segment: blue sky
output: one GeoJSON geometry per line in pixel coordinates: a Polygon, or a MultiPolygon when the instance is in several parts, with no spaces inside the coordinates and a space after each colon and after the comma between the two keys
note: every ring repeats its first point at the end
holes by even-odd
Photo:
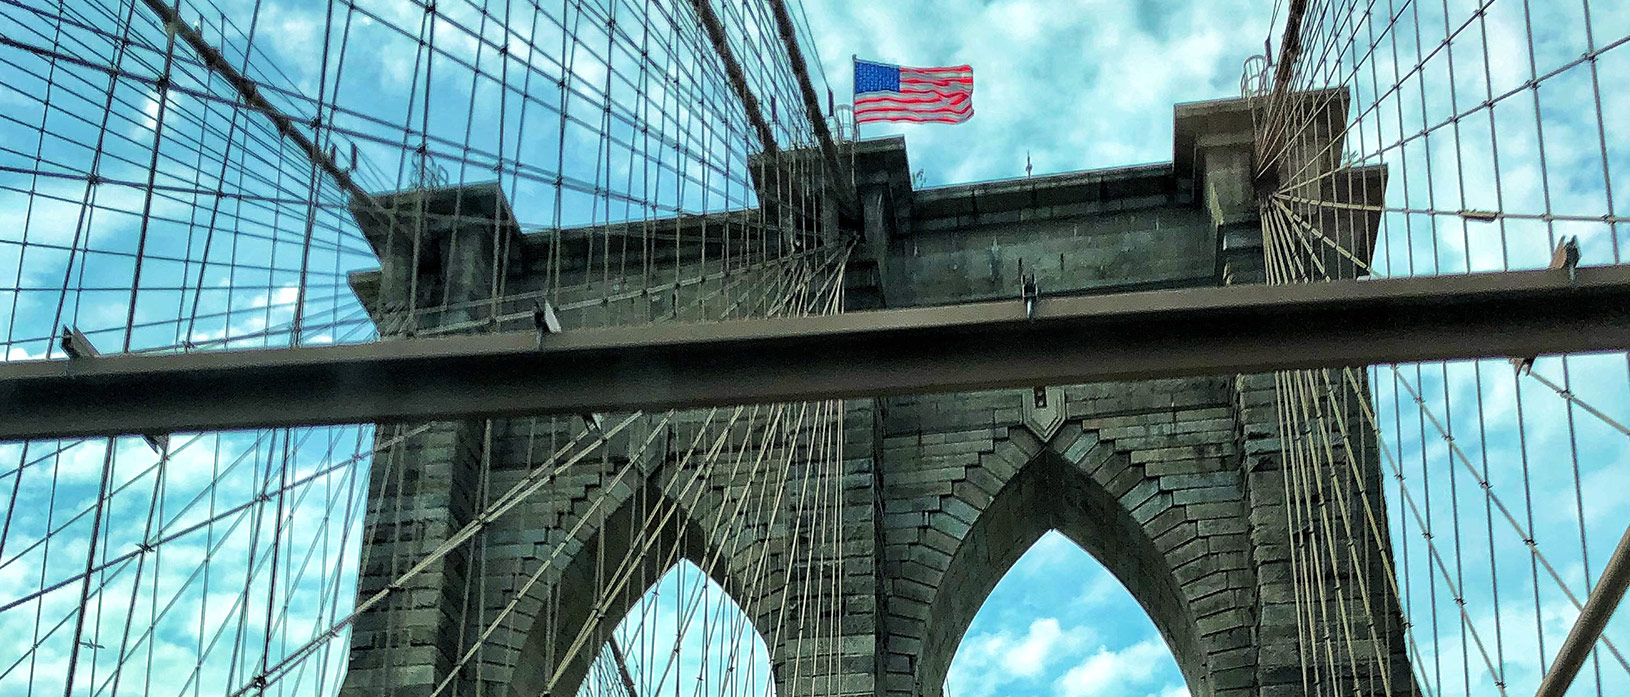
{"type": "MultiPolygon", "coordinates": [[[[1189,694],[1172,657],[1148,616],[1120,583],[1078,546],[1054,531],[1037,540],[995,588],[968,630],[951,669],[947,685],[950,697],[1020,695],[1178,697],[1189,694]]],[[[762,691],[769,666],[763,642],[728,595],[689,562],[680,562],[624,619],[618,634],[642,687],[660,682],[687,695],[709,694],[690,681],[704,672],[712,683],[762,691]],[[653,637],[673,637],[686,617],[715,617],[710,629],[703,629],[698,619],[683,636],[678,657],[669,656],[666,644],[649,645],[653,637]],[[729,679],[723,668],[734,656],[739,674],[729,679]]]]}
{"type": "Polygon", "coordinates": [[[970,626],[950,670],[946,688],[952,697],[978,697],[998,695],[1057,695],[1064,697],[1107,695],[1177,697],[1189,694],[1171,654],[1147,615],[1121,583],[1077,545],[1055,531],[1038,540],[998,584],[970,626]]]}
{"type": "Polygon", "coordinates": [[[1171,160],[1172,104],[1237,95],[1241,66],[1246,57],[1261,52],[1273,3],[1240,0],[1182,3],[1099,0],[1056,2],[1041,0],[850,2],[843,0],[807,0],[804,4],[819,47],[824,75],[841,100],[850,88],[850,56],[905,65],[971,65],[975,72],[975,119],[955,127],[902,124],[868,124],[861,129],[863,138],[903,132],[909,141],[912,168],[922,170],[929,186],[1024,175],[1027,153],[1037,174],[1171,160]]]}
{"type": "MultiPolygon", "coordinates": [[[[1173,103],[1237,95],[1241,65],[1273,32],[1270,1],[1011,0],[804,1],[821,78],[842,98],[848,90],[849,55],[909,65],[972,64],[976,77],[976,118],[961,126],[867,125],[862,135],[906,134],[912,163],[928,186],[1024,175],[1027,158],[1037,174],[1170,160],[1173,103]]],[[[1515,383],[1501,360],[1374,376],[1382,422],[1400,415],[1397,431],[1384,434],[1415,496],[1431,486],[1439,522],[1457,505],[1478,513],[1486,500],[1462,461],[1404,392],[1418,390],[1477,470],[1488,459],[1492,488],[1523,518],[1525,469],[1530,473],[1536,535],[1568,587],[1582,597],[1587,575],[1574,528],[1585,519],[1594,574],[1629,516],[1630,453],[1625,436],[1527,377],[1515,383]]],[[[1098,564],[1061,536],[1048,535],[1020,560],[976,617],[951,668],[951,695],[1176,696],[1184,691],[1169,653],[1139,606],[1098,564]]],[[[218,211],[258,235],[205,241],[203,215],[218,202],[209,188],[268,194],[308,174],[299,154],[262,155],[270,161],[218,170],[185,161],[160,163],[161,181],[205,191],[155,202],[151,257],[137,309],[133,349],[242,336],[232,346],[287,342],[298,295],[302,206],[295,204],[218,211]],[[200,278],[198,327],[177,326],[192,296],[161,287],[200,278]],[[244,180],[245,171],[286,182],[244,180]]],[[[1557,213],[1600,216],[1612,190],[1621,216],[1630,195],[1630,138],[1622,121],[1596,122],[1587,71],[1575,67],[1548,81],[1543,95],[1549,158],[1541,166],[1534,121],[1520,98],[1495,108],[1504,176],[1496,183],[1482,146],[1462,150],[1442,135],[1390,148],[1408,129],[1380,117],[1366,122],[1356,154],[1397,168],[1387,200],[1421,206],[1544,213],[1546,190],[1557,213]],[[1601,139],[1613,186],[1602,180],[1601,139]]],[[[136,187],[101,187],[102,211],[79,225],[84,182],[0,172],[0,286],[44,289],[0,294],[8,360],[43,357],[57,318],[85,329],[105,348],[124,341],[139,210],[144,202],[136,187]],[[91,254],[79,262],[71,283],[112,289],[58,294],[76,231],[91,254]]],[[[1502,620],[1512,685],[1531,685],[1542,662],[1535,639],[1543,637],[1550,652],[1573,619],[1569,604],[1548,577],[1532,582],[1520,535],[1496,520],[1491,534],[1469,525],[1462,543],[1474,624],[1487,637],[1502,620]],[[1507,601],[1495,612],[1491,589],[1496,578],[1507,601]]],[[[1581,234],[1587,263],[1610,263],[1630,233],[1595,221],[1470,227],[1438,216],[1388,215],[1382,255],[1390,273],[1543,266],[1555,234],[1581,234]]],[[[1483,59],[1475,32],[1454,44],[1461,80],[1451,91],[1442,61],[1411,91],[1384,103],[1409,109],[1411,128],[1434,123],[1528,79],[1521,3],[1500,0],[1480,26],[1495,49],[1483,59]],[[1491,86],[1473,79],[1488,65],[1491,86]]],[[[226,54],[237,61],[251,8],[260,6],[258,47],[249,71],[269,85],[315,94],[320,84],[324,3],[222,0],[218,9],[234,17],[226,54]]],[[[306,280],[306,343],[365,340],[371,333],[344,285],[344,272],[377,265],[340,209],[320,211],[316,236],[331,247],[313,256],[306,280]]],[[[425,115],[413,101],[414,41],[365,18],[355,26],[341,103],[396,122],[425,115]]],[[[26,541],[88,505],[104,450],[89,442],[48,460],[58,479],[25,472],[13,534],[26,541]]],[[[280,451],[253,434],[185,442],[162,492],[167,512],[181,511],[205,485],[201,473],[250,455],[229,477],[235,491],[250,491],[280,451]]],[[[1532,3],[1540,72],[1630,33],[1630,5],[1592,2],[1594,40],[1582,33],[1581,3],[1532,3]]],[[[525,140],[516,129],[475,129],[471,143],[591,184],[624,181],[626,164],[599,162],[596,148],[574,148],[558,163],[552,119],[534,110],[525,140]]],[[[29,168],[42,84],[15,69],[43,65],[9,49],[1,52],[0,112],[20,119],[0,123],[0,164],[29,168]]],[[[1621,421],[1630,421],[1630,381],[1622,354],[1603,358],[1542,359],[1535,369],[1621,421]]],[[[153,90],[125,84],[116,93],[113,151],[132,161],[103,164],[102,176],[140,181],[160,105],[153,90]]],[[[608,200],[567,192],[522,177],[508,189],[525,224],[541,226],[595,222],[632,216],[608,200]]],[[[1420,637],[1448,694],[1490,689],[1474,649],[1460,639],[1452,603],[1412,605],[1423,621],[1436,610],[1444,627],[1420,637]]],[[[428,130],[454,140],[507,112],[454,68],[437,73],[428,130]]],[[[115,502],[115,546],[132,547],[142,531],[155,458],[137,438],[119,440],[115,479],[133,483],[115,502]]],[[[746,149],[740,142],[713,143],[689,121],[675,126],[735,173],[671,198],[649,196],[691,210],[741,207],[752,200],[740,177],[746,149]]],[[[312,625],[351,576],[315,578],[330,558],[356,558],[356,540],[322,539],[301,527],[315,566],[290,593],[302,622],[312,625]]],[[[67,173],[88,169],[88,154],[66,142],[93,133],[99,104],[57,99],[41,150],[67,173]]],[[[21,596],[47,580],[70,574],[84,560],[82,541],[0,567],[0,599],[21,596]]],[[[400,188],[411,169],[400,143],[355,138],[367,163],[360,175],[373,190],[400,188]]],[[[319,430],[291,456],[300,472],[354,455],[367,432],[319,430]]],[[[221,570],[237,573],[254,544],[249,516],[221,523],[221,570]]],[[[165,627],[154,662],[187,664],[201,634],[190,620],[165,627]]],[[[175,572],[202,555],[203,546],[179,545],[160,589],[198,602],[209,592],[175,572]]],[[[308,516],[319,516],[356,486],[348,471],[311,480],[308,516]]],[[[0,11],[7,37],[42,45],[40,17],[10,5],[0,11]]],[[[358,2],[392,24],[415,27],[423,12],[403,2],[358,2]]],[[[1441,35],[1442,6],[1457,23],[1472,3],[1456,0],[1405,18],[1441,35]]],[[[1617,48],[1597,61],[1609,87],[1630,77],[1630,48],[1617,48]]],[[[530,41],[551,54],[561,35],[545,26],[503,39],[520,56],[530,41]]],[[[234,599],[216,580],[205,625],[225,623],[234,599]]],[[[586,59],[571,66],[572,79],[591,86],[607,80],[607,67],[586,59]]],[[[441,158],[453,181],[490,179],[490,170],[441,158]]],[[[61,635],[38,652],[44,676],[64,665],[61,635]]],[[[1630,92],[1608,89],[1602,96],[1607,114],[1630,114],[1630,92]]],[[[1417,565],[1407,592],[1420,603],[1436,582],[1417,565]]],[[[438,40],[460,55],[476,53],[476,41],[453,33],[438,40]]],[[[197,115],[204,102],[178,93],[165,109],[197,115]]],[[[92,635],[118,636],[124,620],[110,609],[92,635]]],[[[0,630],[26,633],[34,622],[13,612],[0,620],[0,630]]],[[[1394,530],[1417,527],[1391,490],[1394,530]]],[[[80,54],[105,58],[107,47],[82,30],[80,54]]],[[[59,593],[43,606],[46,616],[61,616],[75,599],[59,593]]],[[[1486,124],[1465,122],[1461,143],[1482,143],[1486,124]]],[[[1426,551],[1416,531],[1401,542],[1418,565],[1426,551]]],[[[666,101],[655,109],[699,119],[701,109],[666,101]]],[[[26,458],[17,446],[0,446],[0,470],[26,458]]],[[[95,25],[104,3],[69,3],[95,25]]],[[[1622,670],[1603,664],[1609,692],[1623,685],[1622,670]]],[[[170,127],[203,132],[227,122],[222,110],[208,124],[170,127]]],[[[579,28],[585,45],[606,40],[592,25],[579,28]]],[[[1409,59],[1381,55],[1372,63],[1385,71],[1409,59]]],[[[354,120],[341,125],[376,136],[388,132],[354,120]]],[[[135,590],[115,583],[109,609],[135,590]]],[[[1630,646],[1624,617],[1609,634],[1630,646]]],[[[202,673],[224,681],[227,667],[211,664],[202,673]]],[[[545,83],[535,93],[546,102],[560,94],[545,83]]],[[[0,691],[14,691],[15,675],[0,679],[0,691]]],[[[154,70],[151,51],[133,71],[154,70]]],[[[202,516],[196,503],[177,524],[202,516]]],[[[573,126],[565,138],[594,140],[573,126]]],[[[643,181],[622,193],[647,195],[643,181]]],[[[189,4],[212,17],[214,4],[189,4]]]]}

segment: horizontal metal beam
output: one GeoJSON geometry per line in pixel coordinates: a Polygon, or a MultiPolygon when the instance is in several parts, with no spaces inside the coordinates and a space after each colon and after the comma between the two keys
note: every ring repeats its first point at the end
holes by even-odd
{"type": "Polygon", "coordinates": [[[1022,300],[825,316],[575,330],[543,336],[521,333],[412,339],[357,345],[163,355],[124,355],[0,365],[0,440],[90,435],[621,411],[1231,374],[1397,362],[1616,350],[1630,348],[1630,266],[1580,269],[1574,282],[1562,271],[1533,271],[1393,280],[1363,280],[1287,286],[1241,286],[1040,299],[1028,319],[1022,300]]]}

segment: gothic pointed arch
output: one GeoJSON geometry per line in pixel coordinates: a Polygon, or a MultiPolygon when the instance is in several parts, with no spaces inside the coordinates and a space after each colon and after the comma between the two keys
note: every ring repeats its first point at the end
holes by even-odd
{"type": "Polygon", "coordinates": [[[567,536],[561,543],[573,551],[560,557],[559,570],[529,590],[528,605],[535,609],[529,622],[521,623],[511,640],[519,647],[504,693],[513,697],[543,695],[574,696],[615,629],[632,608],[681,563],[699,571],[744,613],[761,641],[765,641],[763,614],[745,610],[755,604],[743,601],[756,591],[740,577],[741,549],[752,549],[752,541],[739,539],[750,532],[710,526],[693,514],[693,509],[710,510],[705,497],[676,497],[674,483],[685,469],[662,467],[619,500],[609,495],[599,501],[611,504],[612,512],[584,511],[580,536],[567,536]]]}
{"type": "Polygon", "coordinates": [[[1092,694],[1099,690],[1113,690],[1122,694],[1183,694],[1184,681],[1174,657],[1146,611],[1120,582],[1081,546],[1054,529],[1041,536],[1000,579],[973,618],[950,664],[944,693],[959,695],[996,695],[1054,691],[1069,694],[1092,694]]]}
{"type": "MultiPolygon", "coordinates": [[[[1167,558],[1134,514],[1077,463],[1069,462],[1053,450],[1043,450],[1017,471],[978,514],[954,552],[927,611],[922,628],[925,641],[916,677],[923,695],[940,695],[958,645],[991,591],[1019,558],[1050,530],[1057,530],[1089,553],[1132,593],[1164,638],[1194,695],[1206,695],[1206,652],[1196,628],[1195,617],[1167,558]]],[[[1100,454],[1104,459],[1127,458],[1110,450],[1100,454]]]]}
{"type": "Polygon", "coordinates": [[[680,558],[629,609],[608,638],[596,651],[587,676],[573,694],[577,697],[641,697],[693,689],[697,695],[769,695],[774,678],[769,645],[745,609],[707,573],[689,559],[680,558]]]}

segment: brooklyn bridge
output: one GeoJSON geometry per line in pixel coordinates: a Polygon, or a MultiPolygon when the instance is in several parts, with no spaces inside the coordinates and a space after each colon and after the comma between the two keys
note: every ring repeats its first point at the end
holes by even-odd
{"type": "MultiPolygon", "coordinates": [[[[961,124],[864,137],[822,52],[846,32],[796,0],[0,1],[0,499],[0,693],[21,694],[735,697],[817,695],[962,697],[1029,692],[970,670],[971,638],[996,592],[1043,593],[1014,573],[1026,553],[1059,539],[1125,594],[1181,694],[1196,696],[1630,695],[1630,619],[1616,617],[1630,574],[1630,228],[1630,98],[1630,10],[1609,2],[1261,0],[1259,52],[1228,56],[1228,89],[1140,115],[1159,135],[1162,161],[929,184],[922,162],[944,162],[961,124]]],[[[1142,695],[1156,688],[1104,670],[1063,694],[1142,695]]]]}

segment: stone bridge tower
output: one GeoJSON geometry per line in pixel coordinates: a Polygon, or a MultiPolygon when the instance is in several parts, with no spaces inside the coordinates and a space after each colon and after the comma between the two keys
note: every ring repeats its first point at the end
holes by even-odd
{"type": "MultiPolygon", "coordinates": [[[[939,697],[953,655],[976,612],[1004,573],[1042,534],[1057,529],[1096,557],[1129,589],[1159,628],[1195,697],[1312,694],[1307,641],[1342,616],[1373,630],[1369,654],[1324,665],[1363,695],[1412,690],[1400,617],[1382,559],[1360,558],[1350,572],[1370,593],[1345,603],[1298,597],[1290,558],[1307,531],[1290,529],[1282,446],[1301,435],[1281,433],[1272,374],[853,400],[844,405],[843,605],[839,613],[842,659],[824,667],[826,682],[800,683],[790,643],[779,641],[764,613],[750,613],[768,642],[780,695],[824,693],[939,697]]],[[[1177,106],[1174,162],[916,190],[901,137],[852,145],[863,218],[861,241],[847,274],[851,311],[1019,298],[1022,276],[1033,275],[1041,296],[1102,294],[1265,281],[1252,152],[1251,106],[1233,99],[1177,106]]],[[[590,658],[632,601],[591,609],[591,558],[627,536],[626,528],[684,469],[669,457],[638,466],[639,481],[607,481],[602,467],[573,469],[474,549],[449,556],[355,626],[347,694],[428,695],[445,677],[474,632],[466,587],[489,584],[486,602],[498,608],[517,594],[514,582],[546,558],[553,564],[482,659],[482,694],[537,697],[550,670],[580,677],[586,665],[555,667],[549,658],[565,638],[534,627],[549,612],[564,625],[601,622],[591,636],[590,658]],[[609,508],[585,529],[593,500],[609,508]],[[473,555],[482,555],[484,577],[470,579],[473,555]]],[[[535,433],[497,421],[489,433],[481,424],[446,423],[414,435],[390,452],[398,466],[374,468],[361,593],[370,594],[469,520],[487,491],[501,491],[522,477],[535,433]],[[491,482],[474,476],[483,451],[492,459],[491,482]]],[[[388,207],[439,211],[444,221],[418,252],[378,214],[357,213],[383,261],[383,272],[357,275],[352,282],[384,327],[411,292],[452,304],[486,297],[482,260],[505,259],[510,289],[528,287],[525,251],[549,244],[542,236],[521,234],[496,187],[469,187],[382,199],[388,207]]],[[[752,594],[793,592],[742,588],[731,553],[742,541],[713,539],[698,525],[721,500],[703,495],[663,531],[659,558],[728,559],[708,570],[745,607],[758,607],[752,594]]],[[[1366,447],[1347,480],[1380,491],[1375,447],[1366,447]]],[[[467,306],[430,323],[489,329],[467,306]]],[[[1332,475],[1310,489],[1324,506],[1335,500],[1332,475]]],[[[558,256],[585,254],[565,235],[558,256]]],[[[381,427],[380,439],[398,438],[402,429],[381,427]]],[[[1328,108],[1344,119],[1345,98],[1328,108]]],[[[1330,394],[1325,409],[1348,403],[1330,394]]]]}

